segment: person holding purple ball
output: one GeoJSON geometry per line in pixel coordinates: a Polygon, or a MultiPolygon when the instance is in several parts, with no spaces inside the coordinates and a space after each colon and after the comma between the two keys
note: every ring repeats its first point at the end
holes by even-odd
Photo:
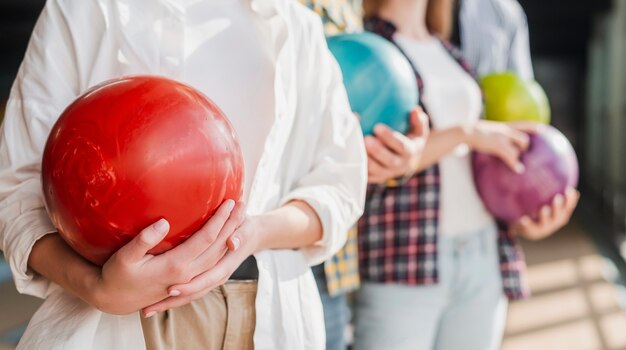
{"type": "Polygon", "coordinates": [[[356,298],[355,349],[455,349],[482,350],[499,348],[504,327],[508,300],[522,299],[529,294],[524,278],[525,262],[515,238],[540,239],[548,236],[568,223],[580,195],[573,187],[555,196],[551,204],[542,208],[536,219],[525,216],[510,225],[498,221],[486,209],[475,187],[470,161],[471,151],[489,154],[501,159],[515,172],[521,173],[526,170],[519,157],[529,146],[529,133],[535,132],[538,125],[526,122],[500,123],[481,120],[482,106],[481,92],[467,64],[450,44],[436,36],[441,26],[451,23],[452,9],[448,0],[364,0],[365,29],[380,35],[395,44],[411,62],[420,89],[421,105],[429,115],[431,130],[415,173],[392,185],[388,178],[376,176],[377,171],[393,164],[394,151],[378,140],[393,132],[383,126],[376,126],[376,138],[366,139],[369,162],[369,183],[365,213],[358,225],[360,275],[362,283],[356,298]]]}

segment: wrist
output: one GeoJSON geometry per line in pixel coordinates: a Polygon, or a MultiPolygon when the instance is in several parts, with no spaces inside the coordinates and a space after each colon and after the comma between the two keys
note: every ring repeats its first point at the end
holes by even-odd
{"type": "Polygon", "coordinates": [[[68,281],[70,281],[70,285],[73,286],[73,291],[77,296],[90,305],[101,310],[104,306],[102,303],[102,295],[105,294],[102,289],[103,286],[101,268],[87,262],[88,265],[81,266],[79,270],[73,271],[69,270],[66,272],[68,281]]]}
{"type": "Polygon", "coordinates": [[[464,124],[457,127],[458,128],[458,132],[460,136],[461,142],[459,143],[464,143],[468,145],[471,149],[474,149],[475,145],[475,139],[476,131],[475,133],[476,128],[476,124],[474,123],[470,123],[468,124],[464,124]]]}
{"type": "MultiPolygon", "coordinates": [[[[405,173],[400,175],[401,180],[405,180],[411,178],[418,171],[419,167],[420,156],[418,155],[413,155],[409,160],[408,168],[405,172],[405,173]]],[[[389,180],[393,180],[395,179],[391,179],[389,180]]]]}
{"type": "Polygon", "coordinates": [[[424,152],[426,147],[426,138],[422,137],[412,139],[413,145],[413,152],[409,160],[408,169],[406,173],[404,174],[404,178],[409,178],[411,177],[420,170],[420,164],[424,152]]]}
{"type": "Polygon", "coordinates": [[[246,226],[250,228],[244,231],[245,237],[241,238],[248,240],[249,245],[251,248],[253,254],[265,250],[270,249],[269,244],[270,240],[269,237],[270,233],[268,229],[271,220],[267,216],[267,214],[261,214],[263,215],[253,216],[249,217],[246,221],[246,226]]]}
{"type": "Polygon", "coordinates": [[[104,296],[105,294],[102,287],[102,281],[101,276],[91,275],[85,278],[83,285],[84,290],[82,299],[89,304],[94,307],[102,311],[106,311],[106,306],[104,303],[104,296]]]}
{"type": "Polygon", "coordinates": [[[79,255],[62,239],[58,233],[52,233],[43,237],[36,242],[29,256],[28,265],[33,271],[54,282],[81,299],[93,306],[97,306],[96,289],[97,291],[97,282],[101,274],[101,268],[92,264],[79,255]]]}

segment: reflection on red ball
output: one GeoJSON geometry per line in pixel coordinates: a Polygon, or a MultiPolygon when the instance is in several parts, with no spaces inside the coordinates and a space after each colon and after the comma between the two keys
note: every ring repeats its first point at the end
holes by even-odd
{"type": "Polygon", "coordinates": [[[171,226],[169,234],[151,253],[161,253],[181,243],[202,226],[225,199],[239,200],[242,196],[244,173],[243,158],[235,132],[221,110],[207,97],[190,87],[165,78],[149,76],[131,76],[108,81],[93,88],[73,102],[62,114],[52,129],[44,151],[42,166],[42,179],[47,211],[62,237],[80,254],[94,263],[101,265],[116,251],[146,227],[161,218],[166,218],[171,226]]]}

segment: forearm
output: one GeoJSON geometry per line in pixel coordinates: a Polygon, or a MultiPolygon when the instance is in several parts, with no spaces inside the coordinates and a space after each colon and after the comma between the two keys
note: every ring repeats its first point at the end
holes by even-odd
{"type": "Polygon", "coordinates": [[[100,268],[88,262],[84,259],[68,246],[66,242],[57,234],[48,234],[37,241],[33,247],[28,260],[28,265],[32,270],[79,297],[88,303],[93,304],[92,295],[92,289],[94,282],[100,274],[100,268]]]}
{"type": "Polygon", "coordinates": [[[458,126],[439,130],[432,130],[427,140],[421,160],[418,167],[418,171],[423,170],[439,162],[444,157],[454,150],[460,144],[468,142],[469,132],[467,126],[458,126]]]}
{"type": "MultiPolygon", "coordinates": [[[[100,268],[88,262],[70,248],[58,234],[49,234],[36,242],[30,254],[28,264],[31,269],[92,305],[96,304],[95,286],[101,273],[100,268]]],[[[280,208],[257,217],[257,234],[259,235],[258,250],[275,249],[295,249],[309,246],[322,239],[322,225],[316,213],[309,205],[302,201],[293,201],[280,208]]]]}
{"type": "Polygon", "coordinates": [[[259,250],[272,249],[295,249],[309,246],[322,239],[322,224],[317,214],[309,205],[302,201],[292,201],[286,205],[277,209],[260,216],[258,222],[261,234],[263,236],[259,245],[259,250]]]}

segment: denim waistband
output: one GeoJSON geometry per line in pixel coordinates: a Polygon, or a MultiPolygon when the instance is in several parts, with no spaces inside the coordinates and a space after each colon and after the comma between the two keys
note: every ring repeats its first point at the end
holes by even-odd
{"type": "Polygon", "coordinates": [[[443,236],[439,237],[439,250],[440,254],[464,254],[467,252],[488,252],[496,249],[497,245],[497,228],[495,224],[476,231],[450,237],[443,236]]]}

